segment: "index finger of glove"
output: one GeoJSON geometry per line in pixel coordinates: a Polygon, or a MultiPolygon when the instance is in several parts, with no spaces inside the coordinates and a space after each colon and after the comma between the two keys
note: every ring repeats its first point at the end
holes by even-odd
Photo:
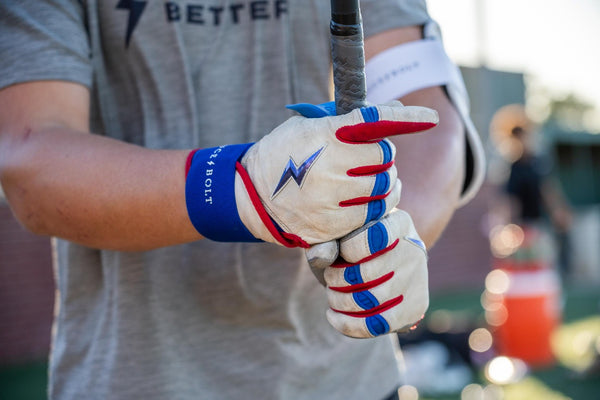
{"type": "Polygon", "coordinates": [[[403,106],[398,102],[388,104],[365,107],[351,111],[354,113],[360,113],[364,122],[352,125],[343,126],[336,131],[336,136],[338,140],[347,143],[360,143],[375,142],[387,137],[418,132],[426,130],[436,126],[439,121],[438,115],[436,111],[428,108],[415,106],[403,106]]]}

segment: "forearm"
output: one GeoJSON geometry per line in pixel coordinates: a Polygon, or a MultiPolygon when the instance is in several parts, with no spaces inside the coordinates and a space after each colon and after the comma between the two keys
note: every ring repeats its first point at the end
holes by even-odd
{"type": "Polygon", "coordinates": [[[396,163],[399,176],[403,184],[402,196],[399,207],[409,212],[421,237],[430,248],[440,236],[456,209],[464,179],[465,161],[465,141],[463,124],[458,114],[441,89],[436,87],[415,92],[400,99],[404,104],[426,106],[438,111],[440,118],[438,126],[417,135],[405,136],[395,140],[397,150],[396,163]]]}
{"type": "MultiPolygon", "coordinates": [[[[441,87],[432,87],[411,93],[399,99],[405,105],[425,106],[436,110],[439,115],[439,125],[420,134],[399,137],[393,140],[397,148],[396,165],[403,185],[402,196],[399,207],[409,212],[421,237],[430,248],[438,239],[456,209],[463,183],[465,170],[465,129],[460,117],[441,87]]],[[[411,26],[383,32],[367,39],[365,43],[366,58],[368,59],[388,48],[409,42],[422,39],[422,28],[418,26],[411,26]]]]}
{"type": "Polygon", "coordinates": [[[151,150],[95,135],[87,134],[63,127],[37,127],[23,135],[4,135],[0,145],[0,176],[8,201],[16,216],[23,225],[35,233],[60,237],[91,247],[125,250],[143,250],[196,240],[201,238],[188,220],[185,201],[185,169],[186,151],[163,151],[151,150]]]}
{"type": "MultiPolygon", "coordinates": [[[[408,133],[429,128],[437,123],[437,114],[428,109],[410,109],[396,105],[379,105],[370,110],[378,116],[376,121],[365,121],[360,110],[334,118],[290,118],[252,146],[232,146],[195,152],[186,181],[185,170],[188,151],[151,150],[89,133],[88,119],[89,95],[85,87],[58,81],[17,85],[0,91],[0,177],[10,203],[19,220],[33,232],[60,237],[92,247],[125,250],[143,250],[197,240],[203,235],[214,240],[227,241],[255,241],[260,239],[290,247],[304,247],[343,236],[361,226],[371,202],[385,199],[385,210],[390,211],[398,202],[400,189],[397,185],[370,197],[363,196],[377,178],[363,169],[376,164],[392,154],[374,141],[396,132],[408,133]],[[290,160],[304,160],[299,179],[290,160]],[[213,180],[210,199],[205,199],[205,183],[213,180]],[[362,123],[371,124],[365,130],[362,123]]],[[[379,174],[390,170],[389,159],[378,168],[379,174]]]]}

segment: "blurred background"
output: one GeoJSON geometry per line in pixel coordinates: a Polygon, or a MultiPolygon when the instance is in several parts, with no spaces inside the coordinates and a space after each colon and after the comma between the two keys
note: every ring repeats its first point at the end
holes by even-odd
{"type": "MultiPolygon", "coordinates": [[[[431,307],[426,318],[414,332],[400,336],[403,351],[399,358],[406,369],[406,385],[400,389],[400,400],[435,399],[484,400],[549,399],[597,400],[600,386],[600,73],[598,42],[600,35],[600,0],[428,0],[431,15],[441,24],[447,52],[461,67],[471,99],[472,118],[484,142],[488,160],[485,183],[474,201],[457,212],[442,238],[430,252],[431,307]]],[[[54,295],[50,240],[26,233],[13,218],[0,193],[0,399],[45,399],[47,355],[49,351],[54,295]]]]}
{"type": "Polygon", "coordinates": [[[432,304],[425,320],[412,334],[400,336],[408,383],[400,389],[400,400],[433,399],[458,399],[463,400],[570,399],[583,400],[600,398],[600,158],[600,55],[596,50],[600,36],[600,0],[530,0],[428,0],[430,13],[441,25],[447,52],[461,67],[471,99],[472,118],[484,142],[488,160],[486,181],[474,201],[456,213],[443,237],[430,252],[432,304]]]}

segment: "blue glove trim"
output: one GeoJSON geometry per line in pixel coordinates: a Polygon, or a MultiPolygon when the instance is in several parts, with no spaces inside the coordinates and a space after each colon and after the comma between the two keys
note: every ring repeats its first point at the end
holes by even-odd
{"type": "Polygon", "coordinates": [[[363,280],[360,269],[360,265],[356,265],[349,267],[345,268],[344,274],[344,278],[348,283],[352,285],[364,283],[363,280]]]}
{"type": "MultiPolygon", "coordinates": [[[[365,223],[379,219],[384,215],[386,207],[384,200],[378,200],[376,201],[371,201],[368,205],[367,215],[365,223]]],[[[374,196],[386,193],[388,191],[390,184],[389,174],[387,172],[376,175],[376,180],[371,196],[374,196]]],[[[392,151],[388,141],[383,140],[378,143],[382,150],[383,154],[383,164],[389,163],[392,159],[392,151]]],[[[370,119],[372,113],[366,113],[370,119]]],[[[362,108],[361,112],[366,109],[362,108]]],[[[377,112],[376,107],[374,112],[377,112]]]]}
{"type": "Polygon", "coordinates": [[[352,294],[353,298],[357,305],[366,310],[372,309],[373,308],[379,306],[379,302],[375,296],[367,290],[365,290],[360,292],[356,292],[352,294]]]}
{"type": "Polygon", "coordinates": [[[374,225],[368,229],[367,235],[369,248],[372,255],[382,250],[387,247],[389,239],[387,230],[383,223],[379,222],[374,225]]]}
{"type": "Polygon", "coordinates": [[[405,236],[404,239],[416,245],[424,251],[426,251],[426,247],[423,241],[419,239],[415,238],[410,238],[412,237],[405,236]]]}
{"type": "Polygon", "coordinates": [[[384,157],[382,164],[385,164],[391,161],[392,161],[392,151],[390,145],[386,140],[383,140],[378,143],[382,149],[384,157]]]}
{"type": "MultiPolygon", "coordinates": [[[[307,103],[303,103],[288,105],[285,107],[296,112],[307,118],[318,118],[336,115],[335,102],[331,102],[323,103],[318,105],[307,103]]],[[[379,219],[383,216],[386,210],[386,205],[384,200],[370,201],[367,207],[367,214],[365,223],[379,219]]],[[[390,184],[389,175],[387,173],[378,175],[371,196],[383,194],[387,192],[390,184]]],[[[374,106],[360,108],[361,113],[365,122],[375,122],[379,121],[379,114],[378,109],[374,106]]],[[[382,149],[384,158],[383,164],[390,162],[392,158],[392,152],[389,144],[385,141],[380,141],[379,144],[382,149]]]]}
{"type": "Polygon", "coordinates": [[[368,107],[364,107],[360,108],[361,113],[365,122],[369,123],[371,122],[375,122],[379,121],[379,114],[377,108],[374,106],[370,106],[368,107]]]}
{"type": "MultiPolygon", "coordinates": [[[[385,200],[381,199],[382,200],[374,200],[368,203],[367,216],[365,222],[366,223],[380,219],[384,215],[386,208],[385,200]]],[[[373,190],[370,196],[375,196],[379,195],[384,194],[388,191],[390,184],[389,174],[385,172],[376,175],[376,179],[373,190]]]]}
{"type": "Polygon", "coordinates": [[[365,222],[366,223],[380,219],[384,214],[386,209],[384,200],[375,200],[368,203],[367,216],[365,222]]]}
{"type": "MultiPolygon", "coordinates": [[[[318,118],[337,115],[334,101],[323,103],[317,105],[308,103],[301,103],[289,105],[285,107],[296,112],[307,118],[318,118]]],[[[379,121],[379,114],[377,109],[374,105],[369,107],[364,107],[360,108],[363,118],[365,122],[375,122],[379,121]]]]}
{"type": "Polygon", "coordinates": [[[376,180],[372,191],[371,196],[375,196],[384,194],[388,192],[390,185],[390,177],[388,172],[382,172],[375,176],[376,180]]]}
{"type": "Polygon", "coordinates": [[[319,118],[329,116],[336,116],[335,106],[335,102],[328,102],[317,105],[312,104],[308,103],[303,103],[288,105],[285,107],[296,112],[307,118],[319,118]]]}
{"type": "Polygon", "coordinates": [[[238,213],[235,198],[235,184],[236,163],[253,143],[248,144],[230,145],[199,150],[194,154],[187,177],[185,193],[188,214],[192,223],[199,233],[210,240],[225,242],[260,242],[261,240],[254,237],[243,224],[238,213]]]}
{"type": "Polygon", "coordinates": [[[371,316],[366,318],[366,324],[369,331],[373,336],[377,336],[388,333],[390,329],[389,325],[385,319],[380,315],[371,316]]]}

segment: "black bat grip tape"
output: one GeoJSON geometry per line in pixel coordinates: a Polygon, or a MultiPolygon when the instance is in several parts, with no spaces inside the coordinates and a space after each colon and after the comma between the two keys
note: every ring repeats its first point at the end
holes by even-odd
{"type": "Polygon", "coordinates": [[[331,25],[332,33],[331,39],[332,43],[332,50],[333,74],[335,94],[336,113],[339,115],[347,113],[356,108],[362,107],[366,105],[366,88],[364,68],[365,62],[364,58],[363,35],[360,24],[351,26],[345,25],[341,26],[345,32],[350,34],[340,35],[334,33],[334,29],[339,32],[340,26],[332,21],[331,25]]]}

